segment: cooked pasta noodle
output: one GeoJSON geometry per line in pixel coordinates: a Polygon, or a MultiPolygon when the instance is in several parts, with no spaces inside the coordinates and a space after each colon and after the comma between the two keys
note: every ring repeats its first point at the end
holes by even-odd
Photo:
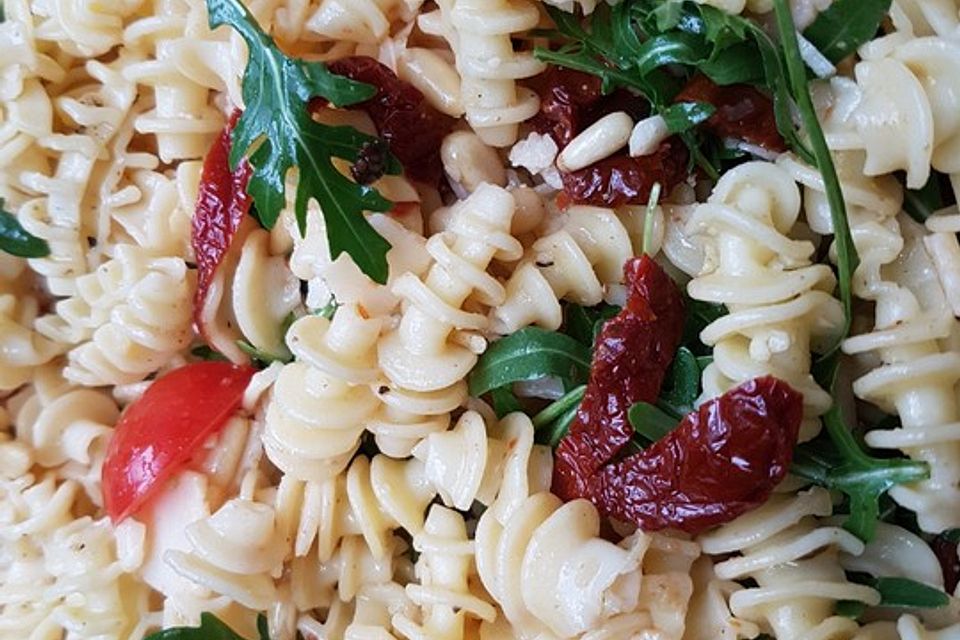
{"type": "Polygon", "coordinates": [[[730,313],[704,328],[700,339],[714,347],[714,362],[703,372],[705,398],[716,396],[741,382],[764,375],[773,375],[787,381],[804,395],[805,418],[800,439],[811,439],[819,430],[818,417],[830,407],[831,397],[815,383],[810,373],[810,352],[837,333],[842,317],[839,303],[830,293],[836,281],[829,267],[809,262],[814,249],[810,242],[792,240],[788,235],[800,211],[800,194],[789,175],[774,165],[754,162],[742,165],[727,173],[718,183],[709,201],[695,208],[688,227],[709,235],[703,272],[687,285],[691,298],[727,305],[730,313]]]}
{"type": "MultiPolygon", "coordinates": [[[[5,0],[0,21],[0,638],[35,640],[140,640],[199,635],[296,640],[928,640],[960,640],[957,601],[925,610],[890,606],[891,584],[923,602],[952,583],[947,530],[960,529],[960,217],[947,183],[960,193],[960,5],[957,0],[894,0],[890,3],[748,0],[134,0],[5,0]],[[703,432],[680,413],[701,410],[699,427],[728,419],[728,391],[764,375],[802,394],[803,417],[790,477],[758,492],[751,508],[731,521],[724,498],[665,502],[655,495],[685,473],[711,496],[710,464],[689,474],[687,455],[703,432]],[[631,286],[637,264],[670,275],[683,298],[674,334],[641,336],[666,361],[645,380],[621,380],[637,323],[601,324],[617,312],[647,321],[661,291],[631,286]],[[857,261],[849,288],[836,277],[852,265],[829,174],[811,118],[818,118],[833,159],[857,261]],[[607,457],[577,472],[578,498],[564,502],[563,466],[590,448],[607,457]],[[626,522],[602,518],[612,488],[622,488],[626,522]],[[800,92],[795,55],[811,69],[812,112],[800,92]],[[427,158],[443,175],[421,181],[409,158],[427,158]],[[798,52],[781,30],[786,5],[801,37],[798,52]],[[621,407],[621,391],[639,389],[653,406],[621,407]],[[688,515],[706,510],[715,526],[689,527],[688,515]],[[330,73],[333,60],[357,72],[357,83],[330,73]],[[865,435],[844,441],[840,414],[865,435]],[[654,511],[674,528],[638,526],[654,511]],[[827,389],[816,361],[840,371],[827,389]],[[575,419],[570,451],[553,450],[575,419]],[[614,487],[602,465],[625,465],[614,487]],[[632,484],[641,468],[651,495],[632,484]],[[924,480],[897,484],[900,469],[924,480]],[[600,440],[620,428],[613,450],[600,440]],[[669,448],[676,465],[654,462],[669,448]],[[235,169],[242,154],[253,178],[235,169]],[[825,43],[824,26],[843,32],[825,43]]],[[[731,428],[791,428],[757,396],[756,422],[731,428]]],[[[790,466],[746,452],[732,464],[790,466]]]]}

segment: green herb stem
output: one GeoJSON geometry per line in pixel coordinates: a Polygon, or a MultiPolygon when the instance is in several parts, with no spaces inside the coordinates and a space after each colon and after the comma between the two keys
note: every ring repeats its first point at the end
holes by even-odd
{"type": "Polygon", "coordinates": [[[827,352],[827,358],[837,352],[841,342],[849,333],[852,321],[852,276],[859,264],[859,257],[853,241],[840,182],[811,98],[806,70],[800,52],[797,35],[790,8],[786,0],[774,0],[775,13],[784,52],[784,57],[793,94],[799,108],[800,117],[811,144],[817,167],[823,178],[836,242],[837,262],[840,297],[845,313],[843,330],[827,352]]]}
{"type": "Polygon", "coordinates": [[[586,387],[584,384],[567,393],[543,409],[532,418],[532,422],[535,429],[540,429],[545,427],[556,421],[562,416],[571,410],[577,408],[585,395],[586,387]]]}

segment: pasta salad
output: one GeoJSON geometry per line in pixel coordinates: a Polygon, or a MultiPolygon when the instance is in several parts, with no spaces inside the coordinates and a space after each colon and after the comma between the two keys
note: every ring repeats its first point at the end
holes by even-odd
{"type": "Polygon", "coordinates": [[[267,640],[951,640],[960,638],[960,211],[960,1],[946,0],[1,0],[0,26],[0,639],[267,640]]]}

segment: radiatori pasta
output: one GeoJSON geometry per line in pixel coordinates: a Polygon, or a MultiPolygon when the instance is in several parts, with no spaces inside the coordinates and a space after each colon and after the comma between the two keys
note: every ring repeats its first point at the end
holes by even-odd
{"type": "Polygon", "coordinates": [[[960,529],[960,1],[943,0],[0,0],[0,640],[575,640],[954,640],[960,637],[957,542],[960,529]]]}

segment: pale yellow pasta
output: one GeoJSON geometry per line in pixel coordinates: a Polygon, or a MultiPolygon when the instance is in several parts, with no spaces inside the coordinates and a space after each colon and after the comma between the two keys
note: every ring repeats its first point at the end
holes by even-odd
{"type": "Polygon", "coordinates": [[[539,21],[539,12],[531,0],[442,0],[439,4],[441,15],[438,35],[443,35],[447,39],[455,53],[457,69],[461,77],[461,93],[467,120],[484,142],[496,147],[506,147],[516,142],[519,123],[534,115],[539,107],[539,99],[532,90],[517,85],[516,81],[536,75],[545,69],[545,65],[533,58],[531,53],[515,51],[510,35],[535,27],[539,21]]]}
{"type": "Polygon", "coordinates": [[[623,280],[623,264],[634,252],[634,245],[624,220],[628,220],[629,211],[622,220],[613,210],[586,206],[573,206],[567,211],[561,229],[535,241],[506,284],[506,300],[493,310],[493,331],[504,335],[533,324],[552,330],[559,329],[562,319],[560,299],[586,306],[599,305],[623,280]]]}
{"type": "Polygon", "coordinates": [[[717,554],[738,552],[742,554],[715,565],[716,576],[724,580],[735,580],[750,576],[758,583],[757,587],[734,591],[728,598],[733,615],[754,623],[781,640],[824,638],[853,638],[859,626],[853,620],[833,615],[834,603],[839,600],[851,600],[872,604],[879,603],[879,594],[870,587],[848,582],[838,562],[839,551],[854,555],[863,553],[863,543],[842,528],[819,525],[814,516],[828,516],[833,510],[827,490],[815,488],[795,496],[776,495],[760,508],[697,538],[706,553],[717,554]]]}
{"type": "Polygon", "coordinates": [[[828,410],[833,399],[817,385],[810,373],[811,353],[837,333],[843,319],[840,304],[831,294],[836,279],[827,265],[811,264],[812,243],[790,239],[788,235],[800,211],[800,194],[787,172],[767,163],[751,162],[725,173],[708,201],[695,209],[687,226],[707,236],[703,270],[686,288],[691,298],[727,305],[730,313],[707,326],[699,336],[704,343],[714,347],[714,361],[703,373],[704,398],[715,397],[742,382],[768,374],[784,380],[804,395],[804,422],[801,428],[801,439],[810,439],[820,430],[818,416],[828,410]]]}

